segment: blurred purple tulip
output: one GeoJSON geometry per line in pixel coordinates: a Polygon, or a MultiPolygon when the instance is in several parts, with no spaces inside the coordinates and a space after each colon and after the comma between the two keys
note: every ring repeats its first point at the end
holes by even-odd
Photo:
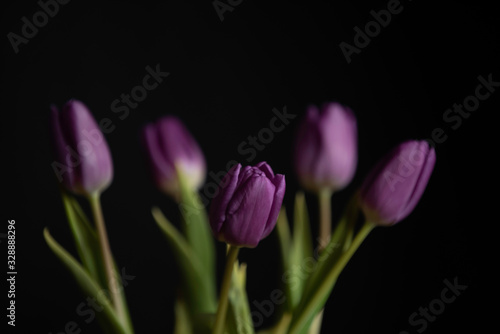
{"type": "Polygon", "coordinates": [[[149,124],[144,127],[142,133],[142,138],[153,177],[157,187],[167,194],[179,200],[179,194],[180,188],[176,168],[180,169],[185,176],[189,187],[195,190],[199,189],[204,182],[206,174],[206,163],[202,152],[199,146],[180,120],[173,116],[165,116],[153,124],[149,124]]]}
{"type": "Polygon", "coordinates": [[[58,178],[68,190],[80,194],[91,195],[102,191],[108,187],[113,177],[113,165],[108,145],[101,131],[87,107],[81,101],[71,100],[65,104],[60,113],[56,106],[51,106],[52,111],[50,121],[52,142],[56,159],[52,164],[58,178]]]}
{"type": "Polygon", "coordinates": [[[393,225],[408,216],[416,206],[424,191],[431,176],[436,159],[435,150],[425,141],[406,141],[393,149],[374,167],[362,185],[360,194],[361,206],[367,220],[378,225],[393,225]]]}
{"type": "Polygon", "coordinates": [[[335,191],[343,189],[353,178],[357,163],[357,124],[353,112],[348,108],[337,103],[329,103],[323,106],[321,113],[315,105],[309,107],[305,118],[299,127],[297,135],[294,156],[294,163],[297,174],[301,183],[306,189],[317,192],[325,189],[335,191]]]}
{"type": "Polygon", "coordinates": [[[275,226],[285,193],[285,176],[280,174],[274,174],[270,166],[263,161],[253,167],[249,166],[242,168],[241,164],[235,165],[224,178],[218,192],[212,202],[210,209],[210,222],[213,232],[217,239],[232,245],[251,248],[256,247],[261,240],[269,235],[275,226]]]}

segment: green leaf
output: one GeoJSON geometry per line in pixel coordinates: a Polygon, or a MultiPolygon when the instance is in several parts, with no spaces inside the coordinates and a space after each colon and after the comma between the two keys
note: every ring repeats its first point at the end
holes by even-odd
{"type": "Polygon", "coordinates": [[[81,264],[58,243],[51,236],[47,228],[44,228],[44,237],[49,247],[68,269],[74,277],[84,294],[96,299],[103,309],[98,315],[100,316],[107,332],[117,334],[130,334],[133,332],[122,325],[105,292],[93,278],[89,274],[87,270],[83,268],[81,264]]]}
{"type": "Polygon", "coordinates": [[[118,268],[114,259],[113,260],[113,264],[114,268],[115,276],[118,279],[119,289],[120,298],[118,298],[119,302],[121,305],[122,314],[123,318],[121,320],[126,323],[123,324],[128,328],[131,333],[133,332],[133,326],[130,315],[129,309],[127,303],[126,296],[125,296],[123,283],[121,281],[121,274],[118,270],[118,268]]]}
{"type": "Polygon", "coordinates": [[[298,304],[301,298],[304,289],[305,283],[308,277],[316,264],[316,261],[313,256],[313,250],[309,219],[304,195],[301,191],[296,194],[294,213],[293,245],[290,251],[290,267],[288,268],[288,272],[292,277],[293,285],[291,288],[291,306],[293,310],[298,304]]]}
{"type": "Polygon", "coordinates": [[[234,265],[234,266],[229,294],[229,311],[227,315],[226,326],[230,333],[239,334],[254,334],[253,322],[251,317],[250,308],[246,292],[246,264],[239,264],[237,260],[234,265]]]}
{"type": "Polygon", "coordinates": [[[290,230],[286,212],[285,207],[282,207],[279,214],[277,221],[277,225],[276,230],[277,230],[280,247],[283,262],[283,266],[288,268],[290,261],[290,251],[292,243],[292,238],[290,230]]]}
{"type": "MultiPolygon", "coordinates": [[[[353,237],[354,227],[357,217],[358,208],[357,203],[357,197],[355,194],[349,203],[340,221],[337,225],[328,244],[319,256],[316,266],[307,280],[301,298],[300,304],[295,311],[295,314],[303,308],[313,297],[316,292],[318,287],[323,283],[324,279],[335,266],[342,255],[350,245],[353,237]]],[[[308,333],[307,328],[310,331],[321,308],[318,308],[315,315],[311,315],[311,317],[305,321],[305,325],[300,333],[308,333]]],[[[319,304],[324,305],[329,296],[329,292],[324,295],[322,300],[319,304]]],[[[333,289],[334,282],[330,288],[333,289]]]]}
{"type": "Polygon", "coordinates": [[[80,259],[84,267],[93,279],[98,282],[100,286],[106,287],[106,280],[104,275],[104,271],[100,270],[102,268],[102,264],[98,239],[95,230],[80,207],[77,201],[64,190],[61,190],[62,197],[64,206],[77,251],[80,259]]]}
{"type": "Polygon", "coordinates": [[[186,292],[187,301],[189,308],[194,314],[199,313],[215,313],[217,309],[217,301],[215,285],[211,284],[211,280],[207,279],[207,274],[204,266],[197,255],[189,244],[186,239],[169,221],[158,208],[154,207],[151,211],[156,222],[167,238],[176,257],[177,263],[183,274],[182,278],[186,292]]]}
{"type": "MultiPolygon", "coordinates": [[[[89,273],[89,274],[100,287],[109,290],[107,279],[105,273],[105,269],[97,233],[75,198],[61,188],[63,202],[70,227],[72,232],[79,257],[84,267],[89,273]]],[[[123,320],[128,328],[132,331],[132,325],[123,287],[118,279],[120,286],[119,292],[120,296],[118,299],[123,311],[123,320]]],[[[115,261],[113,259],[115,277],[120,277],[115,261]]]]}
{"type": "MultiPolygon", "coordinates": [[[[278,236],[282,258],[284,272],[283,281],[285,283],[286,301],[285,308],[281,317],[273,327],[259,331],[259,334],[285,334],[290,323],[293,309],[300,300],[300,293],[303,280],[301,278],[302,272],[298,273],[297,271],[303,263],[299,263],[305,258],[312,255],[312,243],[308,215],[304,196],[301,192],[296,195],[296,203],[294,209],[294,216],[295,220],[293,238],[290,228],[285,208],[282,206],[278,219],[276,228],[278,236]]],[[[312,260],[312,256],[308,259],[312,260]]]]}
{"type": "Polygon", "coordinates": [[[322,276],[317,285],[312,288],[309,294],[303,296],[300,303],[294,312],[288,333],[291,334],[304,334],[308,332],[309,327],[318,313],[323,307],[327,300],[339,276],[353,255],[368,235],[375,225],[366,222],[357,234],[348,248],[338,259],[333,266],[329,268],[322,276]]]}
{"type": "Polygon", "coordinates": [[[357,198],[355,195],[349,203],[340,221],[335,228],[330,241],[320,255],[315,268],[308,279],[304,290],[303,299],[310,298],[313,289],[319,285],[328,272],[337,262],[342,254],[351,244],[358,211],[357,202],[357,198]]]}
{"type": "Polygon", "coordinates": [[[210,227],[206,210],[198,194],[189,187],[186,177],[182,172],[180,168],[177,168],[177,173],[179,177],[181,200],[179,205],[184,221],[184,232],[187,240],[193,251],[199,259],[203,267],[203,272],[208,283],[207,284],[215,286],[215,251],[214,238],[210,227]]]}
{"type": "Polygon", "coordinates": [[[285,207],[281,207],[280,213],[278,217],[276,230],[278,235],[279,243],[281,252],[283,272],[284,272],[282,278],[284,285],[286,296],[286,303],[283,305],[285,312],[290,312],[293,308],[294,295],[293,288],[293,284],[290,284],[293,279],[291,269],[291,262],[293,245],[292,241],[292,237],[286,212],[285,207]]]}

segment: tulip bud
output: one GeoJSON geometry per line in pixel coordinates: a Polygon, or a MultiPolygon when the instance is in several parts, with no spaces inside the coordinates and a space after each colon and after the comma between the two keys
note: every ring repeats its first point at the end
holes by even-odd
{"type": "Polygon", "coordinates": [[[71,100],[65,104],[60,113],[56,107],[52,105],[51,124],[51,135],[55,156],[55,160],[52,165],[60,182],[69,190],[75,193],[87,195],[102,191],[108,187],[113,177],[113,165],[108,145],[101,131],[87,107],[81,101],[71,100]]]}
{"type": "Polygon", "coordinates": [[[430,178],[436,160],[435,151],[426,141],[407,141],[397,146],[384,157],[372,170],[362,185],[360,193],[360,204],[367,220],[378,225],[392,225],[400,221],[409,215],[415,207],[420,199],[430,178]]]}
{"type": "Polygon", "coordinates": [[[180,170],[186,177],[187,184],[191,189],[196,190],[200,188],[204,182],[206,173],[206,163],[202,152],[197,143],[179,119],[172,116],[167,116],[160,119],[154,124],[148,124],[143,128],[142,137],[153,178],[158,188],[167,194],[177,199],[179,198],[180,186],[176,168],[180,170]]]}
{"type": "Polygon", "coordinates": [[[266,162],[261,162],[254,167],[248,166],[241,168],[241,164],[235,165],[226,175],[223,179],[218,192],[212,202],[210,209],[210,223],[215,237],[219,240],[235,246],[254,248],[264,238],[268,236],[276,225],[277,218],[282,204],[285,191],[285,176],[280,174],[274,174],[270,166],[266,162]]]}
{"type": "Polygon", "coordinates": [[[296,139],[294,163],[299,180],[306,189],[316,192],[323,190],[337,191],[343,189],[353,178],[357,162],[357,126],[355,116],[350,109],[337,103],[329,103],[324,106],[321,113],[314,105],[309,107],[305,118],[299,127],[296,139]]]}

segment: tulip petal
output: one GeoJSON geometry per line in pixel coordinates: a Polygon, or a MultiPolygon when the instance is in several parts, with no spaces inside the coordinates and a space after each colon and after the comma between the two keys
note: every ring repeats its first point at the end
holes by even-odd
{"type": "Polygon", "coordinates": [[[166,116],[158,121],[157,125],[159,133],[160,140],[166,160],[173,165],[180,162],[187,167],[191,165],[198,166],[202,165],[205,166],[205,160],[202,152],[198,144],[180,120],[173,116],[166,116]]]}
{"type": "Polygon", "coordinates": [[[162,144],[157,126],[154,124],[147,124],[142,131],[142,137],[143,145],[145,149],[151,172],[156,183],[165,191],[169,193],[176,190],[175,182],[171,181],[175,172],[174,167],[170,164],[169,164],[164,155],[164,151],[162,144]]]}
{"type": "Polygon", "coordinates": [[[410,141],[402,143],[398,147],[397,152],[392,158],[390,163],[379,180],[379,186],[380,188],[378,209],[380,216],[385,223],[392,224],[402,220],[398,218],[403,215],[400,213],[405,209],[412,193],[416,186],[421,169],[421,164],[425,158],[422,158],[422,162],[416,162],[414,159],[415,152],[420,152],[420,143],[416,141],[410,141]]]}
{"type": "Polygon", "coordinates": [[[385,165],[378,175],[374,179],[369,191],[368,197],[370,200],[370,209],[378,214],[378,220],[386,224],[392,224],[399,209],[405,205],[407,191],[408,187],[413,187],[413,179],[401,175],[402,161],[406,160],[405,152],[409,149],[411,150],[414,146],[412,142],[402,144],[397,147],[390,153],[385,165]]]}
{"type": "Polygon", "coordinates": [[[275,191],[272,205],[270,211],[268,220],[267,220],[265,228],[261,238],[265,238],[271,233],[275,226],[279,215],[284,197],[286,186],[285,180],[285,176],[281,174],[276,174],[272,180],[275,187],[275,191]]]}
{"type": "Polygon", "coordinates": [[[330,103],[323,107],[323,111],[321,115],[321,120],[318,124],[322,145],[322,153],[318,158],[319,162],[316,166],[316,174],[323,183],[330,185],[336,190],[343,189],[353,178],[357,162],[357,126],[355,117],[352,111],[348,108],[337,103],[330,103]]]}
{"type": "Polygon", "coordinates": [[[271,181],[274,177],[274,172],[273,172],[271,167],[264,161],[260,162],[255,166],[255,167],[264,172],[267,178],[271,179],[271,181]]]}
{"type": "Polygon", "coordinates": [[[179,177],[176,168],[178,168],[186,177],[187,184],[190,189],[197,190],[204,182],[206,175],[206,164],[205,159],[200,147],[184,125],[177,117],[171,116],[165,116],[152,125],[145,126],[143,130],[143,143],[148,155],[148,159],[151,166],[153,177],[157,186],[167,194],[177,199],[180,197],[179,177]]]}
{"type": "Polygon", "coordinates": [[[268,219],[275,191],[275,187],[268,178],[263,175],[254,174],[242,185],[237,190],[228,205],[226,212],[227,216],[222,228],[222,233],[226,242],[240,246],[249,247],[256,247],[262,237],[265,227],[265,223],[268,219]]]}
{"type": "Polygon", "coordinates": [[[210,208],[210,223],[215,235],[218,239],[221,231],[222,225],[226,219],[226,211],[225,209],[230,201],[236,189],[237,183],[241,168],[241,164],[236,164],[238,165],[233,166],[224,177],[222,181],[217,194],[213,199],[210,208]]]}
{"type": "Polygon", "coordinates": [[[253,176],[256,170],[254,167],[248,166],[246,166],[242,168],[238,176],[238,180],[236,186],[238,188],[247,182],[248,179],[253,176]]]}
{"type": "Polygon", "coordinates": [[[299,128],[296,139],[294,159],[296,171],[303,186],[311,191],[319,191],[326,188],[335,191],[343,189],[353,178],[357,163],[357,123],[353,112],[348,108],[338,103],[328,103],[323,106],[320,112],[316,106],[309,106],[305,118],[299,128]]]}
{"type": "Polygon", "coordinates": [[[318,127],[317,126],[319,118],[319,110],[314,106],[310,106],[307,111],[305,119],[299,128],[296,138],[294,161],[297,174],[306,188],[315,188],[314,175],[314,171],[318,162],[317,159],[321,154],[322,142],[318,127]]]}
{"type": "Polygon", "coordinates": [[[399,145],[392,150],[378,162],[365,181],[361,189],[362,207],[364,213],[368,220],[384,225],[390,225],[398,222],[407,216],[414,208],[418,202],[426,186],[434,165],[435,159],[435,154],[434,150],[429,151],[428,144],[424,141],[407,141],[399,145]]]}
{"type": "Polygon", "coordinates": [[[436,157],[434,148],[430,147],[427,142],[423,141],[419,144],[419,148],[423,154],[422,158],[423,160],[421,164],[420,171],[417,178],[415,178],[415,185],[413,190],[410,194],[405,207],[401,211],[395,221],[399,221],[407,217],[413,210],[416,206],[420,199],[427,185],[431,175],[436,161],[436,157]]]}
{"type": "Polygon", "coordinates": [[[111,156],[108,145],[101,131],[89,110],[82,102],[75,100],[70,100],[64,105],[60,115],[60,119],[62,130],[67,142],[73,150],[73,154],[77,156],[79,160],[74,176],[74,186],[76,191],[89,194],[97,191],[101,191],[109,185],[113,176],[113,166],[111,156]]]}
{"type": "Polygon", "coordinates": [[[51,107],[50,128],[51,137],[54,155],[55,159],[54,163],[60,164],[57,167],[61,169],[61,171],[58,175],[60,181],[69,189],[73,189],[75,181],[74,170],[74,165],[71,161],[67,161],[67,157],[70,157],[69,152],[64,134],[61,127],[60,114],[56,106],[52,105],[51,107]]]}
{"type": "Polygon", "coordinates": [[[271,167],[264,162],[260,162],[254,167],[248,166],[242,168],[240,164],[233,167],[224,178],[218,193],[212,202],[210,210],[210,222],[214,235],[220,240],[239,247],[256,247],[259,242],[270,233],[275,226],[283,200],[285,188],[285,180],[283,175],[274,175],[271,167]]]}
{"type": "Polygon", "coordinates": [[[386,192],[387,184],[383,183],[380,187],[380,177],[384,172],[388,170],[388,166],[391,162],[393,157],[399,153],[400,147],[398,146],[393,149],[380,160],[376,164],[369,173],[362,185],[360,194],[363,199],[362,204],[364,213],[367,219],[375,222],[375,221],[379,220],[378,213],[382,209],[378,203],[384,202],[381,198],[382,193],[386,192]]]}

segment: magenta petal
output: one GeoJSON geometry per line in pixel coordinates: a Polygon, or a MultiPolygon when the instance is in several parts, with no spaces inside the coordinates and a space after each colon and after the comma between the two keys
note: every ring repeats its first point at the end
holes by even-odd
{"type": "Polygon", "coordinates": [[[240,163],[231,169],[222,181],[225,186],[220,188],[218,193],[213,200],[210,210],[210,223],[214,234],[220,240],[241,247],[254,247],[271,232],[275,225],[283,200],[285,189],[285,180],[283,175],[274,175],[271,168],[264,161],[254,166],[247,166],[242,169],[240,163]]]}
{"type": "Polygon", "coordinates": [[[71,161],[67,161],[66,158],[70,153],[67,147],[67,143],[62,130],[60,122],[60,114],[56,106],[52,105],[51,107],[50,128],[51,138],[56,168],[61,171],[57,175],[59,181],[63,183],[66,188],[70,189],[74,189],[75,181],[74,182],[75,176],[74,167],[75,167],[71,161]]]}
{"type": "Polygon", "coordinates": [[[110,152],[106,141],[91,113],[84,104],[76,100],[70,100],[65,104],[60,112],[52,105],[51,124],[52,140],[57,162],[60,163],[65,172],[57,177],[62,177],[62,181],[67,189],[76,193],[88,195],[102,191],[110,184],[113,177],[113,166],[110,152]]]}
{"type": "Polygon", "coordinates": [[[237,190],[230,202],[227,209],[227,220],[223,226],[223,230],[224,240],[228,243],[246,247],[255,247],[262,238],[265,227],[265,223],[268,219],[274,193],[275,187],[264,175],[255,175],[248,179],[244,186],[237,190]]]}
{"type": "Polygon", "coordinates": [[[364,182],[360,190],[361,206],[368,220],[381,225],[390,225],[398,222],[410,214],[418,202],[427,184],[433,169],[435,161],[435,153],[433,149],[429,149],[428,143],[424,141],[407,141],[399,145],[392,150],[377,163],[364,182]]]}
{"type": "Polygon", "coordinates": [[[173,166],[169,164],[164,155],[164,151],[161,145],[159,136],[157,126],[153,124],[147,124],[142,131],[142,140],[149,163],[151,171],[157,185],[160,187],[169,179],[174,177],[175,170],[173,166]]]}
{"type": "Polygon", "coordinates": [[[230,169],[223,179],[218,192],[212,201],[210,208],[210,220],[211,226],[215,236],[218,237],[221,231],[222,225],[226,219],[226,208],[230,201],[235,191],[239,176],[241,167],[241,164],[237,164],[230,169]]]}
{"type": "Polygon", "coordinates": [[[271,167],[264,161],[263,161],[254,166],[256,167],[260,170],[264,172],[267,178],[272,179],[273,179],[274,175],[274,172],[273,172],[271,167]]]}
{"type": "Polygon", "coordinates": [[[166,161],[173,165],[178,162],[186,164],[196,164],[204,166],[205,162],[203,154],[197,143],[180,120],[172,116],[166,116],[158,121],[157,123],[160,141],[166,161]]]}
{"type": "Polygon", "coordinates": [[[326,188],[335,191],[343,189],[353,178],[357,163],[357,125],[353,112],[348,108],[337,103],[330,103],[322,106],[321,114],[315,106],[309,107],[305,118],[300,125],[298,130],[295,144],[294,161],[296,171],[300,181],[305,188],[316,192],[326,188]]]}
{"type": "Polygon", "coordinates": [[[315,106],[311,106],[308,110],[304,121],[300,124],[295,141],[294,163],[297,174],[300,180],[305,187],[311,189],[315,187],[314,172],[317,161],[317,157],[321,155],[322,142],[320,133],[317,126],[319,118],[319,112],[315,106]]]}
{"type": "Polygon", "coordinates": [[[267,237],[271,233],[275,226],[281,209],[284,197],[286,186],[285,180],[285,176],[281,174],[277,174],[272,181],[275,186],[275,191],[272,205],[266,225],[262,237],[263,238],[267,237]]]}
{"type": "Polygon", "coordinates": [[[408,216],[414,209],[418,203],[427,185],[434,168],[436,160],[436,157],[434,148],[428,146],[427,142],[422,141],[420,145],[420,149],[425,152],[424,160],[421,167],[418,177],[415,181],[415,185],[412,193],[410,194],[405,207],[401,210],[399,214],[396,218],[396,221],[400,221],[408,216]]]}
{"type": "Polygon", "coordinates": [[[91,193],[105,188],[111,182],[113,175],[113,168],[110,151],[106,141],[100,129],[86,106],[78,100],[71,100],[64,105],[61,117],[61,122],[66,131],[66,137],[73,149],[75,149],[80,157],[80,163],[76,171],[75,176],[76,182],[81,184],[82,189],[86,192],[91,193]]]}
{"type": "Polygon", "coordinates": [[[357,127],[356,120],[352,111],[348,108],[336,103],[330,103],[323,107],[323,111],[320,123],[318,125],[322,139],[323,150],[318,160],[320,161],[317,166],[316,172],[318,176],[325,184],[329,184],[334,189],[343,189],[353,178],[357,163],[357,127]]]}
{"type": "Polygon", "coordinates": [[[239,187],[246,183],[247,180],[255,174],[255,168],[250,166],[244,166],[239,173],[237,182],[236,187],[240,188],[239,187]]]}
{"type": "Polygon", "coordinates": [[[143,130],[143,143],[156,185],[159,188],[167,194],[177,199],[179,198],[179,182],[177,173],[177,169],[181,170],[186,179],[188,187],[194,190],[199,189],[204,182],[206,173],[206,164],[205,159],[200,147],[180,120],[173,116],[165,116],[152,125],[147,125],[143,130]]]}

